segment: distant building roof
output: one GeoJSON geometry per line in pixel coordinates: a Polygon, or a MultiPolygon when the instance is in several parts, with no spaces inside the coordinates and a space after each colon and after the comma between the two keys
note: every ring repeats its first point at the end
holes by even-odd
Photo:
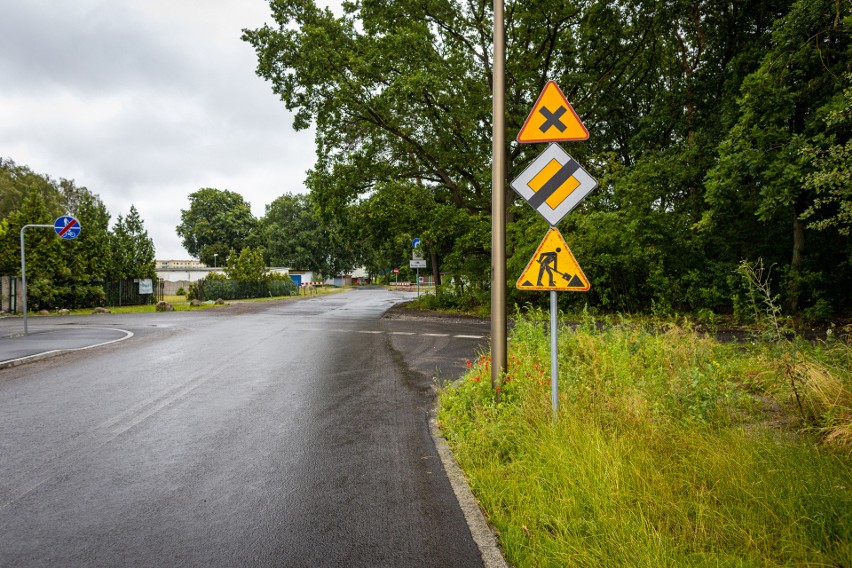
{"type": "Polygon", "coordinates": [[[169,259],[171,260],[155,260],[155,268],[196,268],[205,267],[206,265],[200,261],[195,259],[181,260],[169,259]]]}

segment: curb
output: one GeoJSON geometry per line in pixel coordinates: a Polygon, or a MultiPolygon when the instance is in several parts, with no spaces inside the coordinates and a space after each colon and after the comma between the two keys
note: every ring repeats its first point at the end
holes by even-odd
{"type": "Polygon", "coordinates": [[[53,350],[35,354],[15,359],[0,361],[0,370],[50,358],[66,353],[86,350],[111,344],[126,340],[134,336],[133,332],[127,330],[116,328],[101,328],[124,332],[125,336],[120,338],[101,343],[78,348],[53,350]]]}
{"type": "Polygon", "coordinates": [[[457,463],[446,441],[440,433],[437,425],[436,416],[437,402],[429,416],[429,430],[448,478],[464,515],[472,536],[480,552],[484,568],[510,568],[499,548],[495,534],[488,523],[469,487],[466,477],[457,463]]]}

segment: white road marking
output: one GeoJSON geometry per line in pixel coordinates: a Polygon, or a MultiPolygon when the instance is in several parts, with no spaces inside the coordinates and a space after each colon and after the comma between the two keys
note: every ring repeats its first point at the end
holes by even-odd
{"type": "Polygon", "coordinates": [[[474,339],[478,340],[486,338],[484,335],[467,335],[461,334],[457,335],[453,335],[449,333],[422,333],[398,331],[364,330],[355,330],[335,328],[332,329],[328,328],[323,329],[317,328],[301,328],[300,332],[336,333],[356,333],[376,335],[385,334],[389,335],[406,336],[433,337],[450,337],[462,339],[474,339]]]}

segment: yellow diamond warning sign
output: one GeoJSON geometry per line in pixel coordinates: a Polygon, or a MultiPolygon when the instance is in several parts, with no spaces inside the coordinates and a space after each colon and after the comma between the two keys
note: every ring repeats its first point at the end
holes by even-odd
{"type": "Polygon", "coordinates": [[[554,81],[549,81],[542,91],[532,110],[518,134],[517,139],[518,143],[538,143],[585,140],[589,138],[589,133],[560,89],[554,81]]]}
{"type": "Polygon", "coordinates": [[[557,144],[551,144],[509,185],[519,194],[546,220],[554,226],[572,210],[597,186],[597,181],[557,144]]]}
{"type": "Polygon", "coordinates": [[[591,288],[589,282],[564,240],[557,228],[551,228],[544,238],[524,271],[517,282],[516,287],[521,290],[558,291],[587,291],[591,288]]]}

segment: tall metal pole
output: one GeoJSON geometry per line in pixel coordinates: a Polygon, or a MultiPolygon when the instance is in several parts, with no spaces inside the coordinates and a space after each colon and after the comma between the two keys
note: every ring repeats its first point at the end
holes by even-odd
{"type": "Polygon", "coordinates": [[[27,298],[26,277],[25,246],[24,231],[27,227],[27,225],[22,227],[20,234],[21,265],[23,309],[24,335],[28,335],[27,310],[27,298]]]}
{"type": "Polygon", "coordinates": [[[493,47],[494,57],[492,73],[493,101],[493,124],[492,135],[493,139],[492,186],[492,270],[491,295],[492,388],[496,388],[500,385],[501,375],[507,367],[506,293],[506,225],[505,188],[506,159],[505,136],[505,47],[504,20],[504,0],[494,0],[494,12],[493,47]]]}
{"type": "Polygon", "coordinates": [[[558,317],[557,291],[550,291],[551,328],[550,332],[551,346],[551,393],[553,420],[557,420],[559,407],[558,398],[558,317]]]}

